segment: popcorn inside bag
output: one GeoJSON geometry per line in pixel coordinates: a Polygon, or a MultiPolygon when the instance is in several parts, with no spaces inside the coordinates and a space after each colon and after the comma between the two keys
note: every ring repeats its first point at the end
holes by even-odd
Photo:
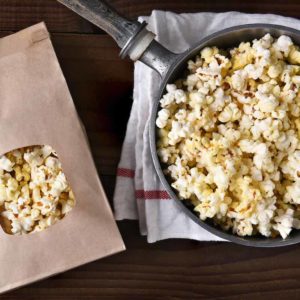
{"type": "Polygon", "coordinates": [[[43,146],[34,146],[21,148],[8,152],[0,157],[0,224],[6,233],[15,235],[20,234],[25,234],[44,230],[63,218],[67,213],[71,211],[75,204],[74,196],[63,172],[61,163],[58,158],[56,153],[51,146],[45,145],[43,146]]]}

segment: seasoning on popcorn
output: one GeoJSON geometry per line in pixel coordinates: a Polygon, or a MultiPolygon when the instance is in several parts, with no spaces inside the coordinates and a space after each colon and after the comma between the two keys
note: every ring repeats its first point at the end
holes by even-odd
{"type": "Polygon", "coordinates": [[[202,220],[210,218],[225,230],[230,230],[241,236],[259,234],[269,237],[280,236],[285,239],[293,228],[300,228],[299,210],[300,198],[300,120],[300,54],[299,47],[294,45],[290,37],[282,35],[276,40],[269,33],[260,39],[241,44],[227,53],[215,47],[205,47],[196,59],[188,62],[188,77],[166,87],[167,92],[160,101],[161,107],[156,122],[158,128],[158,154],[162,162],[168,165],[165,171],[171,178],[173,188],[177,190],[180,199],[189,199],[202,220]]]}

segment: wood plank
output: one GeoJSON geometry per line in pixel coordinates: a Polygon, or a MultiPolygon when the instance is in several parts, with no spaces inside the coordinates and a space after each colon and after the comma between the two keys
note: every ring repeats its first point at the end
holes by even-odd
{"type": "Polygon", "coordinates": [[[45,21],[49,29],[54,32],[93,32],[93,26],[88,22],[87,22],[61,5],[56,0],[0,0],[0,30],[16,31],[25,28],[41,21],[45,21]]]}
{"type": "Polygon", "coordinates": [[[121,60],[118,55],[119,49],[110,37],[102,35],[52,34],[53,43],[67,81],[76,106],[88,134],[96,164],[101,175],[114,175],[120,155],[120,151],[124,135],[132,101],[133,75],[133,63],[128,60],[121,60]]]}
{"type": "Polygon", "coordinates": [[[149,15],[153,9],[160,10],[167,10],[179,13],[209,11],[213,12],[236,11],[240,11],[250,13],[269,13],[280,14],[299,18],[299,15],[300,2],[296,0],[288,0],[290,1],[279,0],[275,1],[269,0],[260,1],[260,0],[243,1],[237,0],[229,0],[225,1],[221,0],[188,0],[184,1],[176,0],[163,0],[165,1],[157,0],[112,0],[110,1],[121,13],[134,18],[141,15],[149,15]]]}
{"type": "Polygon", "coordinates": [[[300,262],[296,259],[300,254],[300,248],[296,246],[286,248],[268,249],[263,249],[248,248],[227,243],[199,243],[191,241],[171,240],[153,244],[147,244],[144,238],[139,236],[136,222],[120,222],[119,226],[128,248],[126,252],[87,265],[11,293],[5,299],[126,299],[215,299],[219,297],[223,299],[271,299],[285,299],[298,298],[300,287],[298,280],[300,273],[300,262]]]}
{"type": "MultiPolygon", "coordinates": [[[[184,1],[178,0],[110,0],[109,3],[117,9],[121,13],[131,18],[135,19],[141,15],[149,15],[153,9],[168,10],[180,13],[185,12],[211,11],[216,12],[235,10],[251,13],[274,13],[299,18],[300,2],[296,0],[291,0],[287,1],[281,0],[276,1],[268,0],[262,1],[258,0],[248,1],[230,0],[226,1],[218,0],[204,0],[200,1],[196,0],[188,0],[184,1]]],[[[0,30],[9,30],[16,31],[44,20],[51,32],[92,33],[101,31],[54,0],[0,0],[0,30]]]]}

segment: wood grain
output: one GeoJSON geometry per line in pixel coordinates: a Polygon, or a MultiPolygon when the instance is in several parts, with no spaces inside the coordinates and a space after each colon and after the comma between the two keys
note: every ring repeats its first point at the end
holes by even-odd
{"type": "Polygon", "coordinates": [[[129,39],[137,32],[140,26],[138,22],[134,22],[127,19],[123,17],[112,7],[104,1],[94,0],[58,0],[58,1],[77,14],[81,16],[104,31],[114,39],[120,48],[124,47],[129,39]]]}
{"type": "MultiPolygon", "coordinates": [[[[141,15],[149,15],[153,9],[168,10],[180,13],[187,12],[212,11],[217,12],[236,10],[251,13],[273,13],[296,17],[300,17],[300,1],[296,0],[290,0],[286,1],[282,0],[254,0],[250,1],[232,0],[228,1],[218,0],[187,0],[185,1],[177,0],[110,0],[108,2],[124,15],[133,19],[141,15]]],[[[101,32],[100,30],[66,8],[55,0],[0,0],[0,30],[18,30],[44,20],[51,32],[56,32],[89,33],[101,32]]]]}
{"type": "MultiPolygon", "coordinates": [[[[140,236],[137,221],[125,221],[118,224],[128,250],[123,253],[95,262],[0,296],[0,299],[21,300],[108,299],[184,299],[298,299],[300,294],[300,246],[273,249],[262,249],[248,248],[227,243],[202,243],[186,240],[170,240],[148,245],[145,238],[140,236]]],[[[127,121],[132,101],[133,65],[127,60],[123,61],[118,58],[119,49],[110,37],[102,34],[90,24],[66,9],[54,0],[0,0],[0,37],[44,19],[52,32],[53,43],[80,116],[86,128],[94,157],[103,184],[110,201],[113,194],[116,170],[127,121]]],[[[167,9],[179,12],[190,11],[211,11],[240,10],[248,12],[272,12],[296,17],[300,15],[300,1],[242,1],[150,0],[110,0],[121,12],[134,18],[141,14],[149,14],[152,9],[167,9]]]]}
{"type": "Polygon", "coordinates": [[[110,37],[99,35],[89,35],[53,34],[52,40],[72,95],[80,116],[88,132],[88,136],[92,146],[93,152],[99,171],[101,175],[114,175],[119,157],[122,142],[130,109],[131,103],[133,72],[133,64],[129,60],[123,61],[118,56],[119,50],[110,37]]]}
{"type": "Polygon", "coordinates": [[[139,237],[137,222],[119,222],[119,227],[129,250],[118,255],[98,261],[10,293],[11,298],[2,299],[149,299],[269,299],[297,299],[300,292],[299,278],[300,274],[300,262],[296,259],[300,254],[300,249],[298,245],[287,248],[269,249],[251,249],[227,243],[199,243],[191,241],[182,241],[178,240],[166,241],[155,244],[147,244],[144,237],[139,237]]]}

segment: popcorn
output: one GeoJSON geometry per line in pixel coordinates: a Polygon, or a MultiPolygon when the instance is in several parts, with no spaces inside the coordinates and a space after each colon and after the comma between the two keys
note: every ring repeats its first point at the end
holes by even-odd
{"type": "Polygon", "coordinates": [[[197,92],[193,92],[189,94],[190,102],[190,104],[192,107],[196,107],[197,105],[201,105],[200,106],[204,104],[206,99],[205,94],[202,93],[198,91],[197,92]]]}
{"type": "Polygon", "coordinates": [[[64,201],[62,202],[62,206],[61,213],[65,215],[66,214],[68,213],[73,209],[74,205],[74,199],[69,199],[71,200],[64,201]]]}
{"type": "Polygon", "coordinates": [[[167,125],[167,121],[170,115],[170,114],[169,110],[165,109],[163,109],[159,111],[157,121],[156,119],[156,123],[157,127],[162,128],[163,128],[167,125]]]}
{"type": "Polygon", "coordinates": [[[270,66],[267,73],[270,78],[274,78],[274,79],[280,76],[281,72],[282,72],[282,68],[281,64],[277,64],[273,65],[270,65],[270,66]]]}
{"type": "Polygon", "coordinates": [[[274,195],[274,191],[275,185],[273,182],[273,181],[266,179],[268,180],[261,181],[260,184],[260,188],[266,198],[269,198],[273,196],[274,195]]]}
{"type": "Polygon", "coordinates": [[[45,166],[52,170],[52,169],[56,170],[54,169],[59,169],[60,163],[58,159],[54,157],[50,156],[51,157],[47,157],[45,161],[45,166]]]}
{"type": "Polygon", "coordinates": [[[298,48],[293,45],[290,48],[290,50],[288,58],[289,62],[293,64],[300,64],[300,52],[298,48]]]}
{"type": "Polygon", "coordinates": [[[230,51],[231,55],[232,67],[233,70],[237,70],[242,68],[247,65],[251,63],[254,57],[254,52],[250,45],[250,43],[241,43],[238,48],[239,49],[236,48],[230,51]]]}
{"type": "Polygon", "coordinates": [[[287,57],[289,54],[291,48],[290,48],[293,44],[293,43],[290,37],[283,35],[276,40],[272,47],[278,51],[283,52],[285,57],[287,57]]]}
{"type": "Polygon", "coordinates": [[[218,118],[219,121],[225,123],[231,121],[233,122],[237,120],[241,117],[241,113],[238,107],[235,103],[229,103],[223,110],[219,115],[218,118]]]}
{"type": "Polygon", "coordinates": [[[68,186],[65,175],[61,172],[57,175],[57,176],[54,182],[53,183],[52,188],[49,193],[51,193],[49,194],[55,197],[58,197],[60,194],[66,190],[68,186]]]}
{"type": "Polygon", "coordinates": [[[7,172],[11,172],[13,169],[14,163],[9,160],[6,156],[1,156],[0,159],[0,170],[7,171],[7,172]]]}
{"type": "Polygon", "coordinates": [[[253,79],[256,80],[262,76],[263,74],[264,69],[262,65],[258,66],[256,66],[252,64],[249,64],[245,66],[244,71],[248,76],[248,77],[253,79]]]}
{"type": "Polygon", "coordinates": [[[228,188],[229,182],[229,178],[226,174],[222,166],[216,166],[213,171],[213,178],[215,183],[220,190],[225,190],[228,188]]]}
{"type": "Polygon", "coordinates": [[[297,181],[296,181],[290,185],[286,187],[286,191],[287,191],[285,195],[284,196],[284,200],[287,202],[294,204],[300,204],[300,186],[298,178],[297,181]]]}
{"type": "Polygon", "coordinates": [[[252,149],[250,153],[254,153],[253,162],[256,167],[260,170],[263,168],[263,164],[265,164],[269,156],[269,153],[267,145],[264,143],[258,143],[260,144],[256,144],[252,149]]]}
{"type": "Polygon", "coordinates": [[[278,106],[279,102],[274,95],[267,95],[259,91],[255,93],[255,97],[258,99],[258,103],[257,105],[260,111],[264,113],[272,112],[278,106]]]}
{"type": "Polygon", "coordinates": [[[221,111],[225,105],[226,101],[228,101],[230,98],[230,96],[228,96],[224,95],[224,91],[220,88],[218,88],[214,93],[214,100],[210,105],[210,109],[212,109],[212,111],[221,111]]]}
{"type": "MultiPolygon", "coordinates": [[[[161,107],[156,121],[158,129],[157,151],[161,161],[167,166],[164,171],[169,177],[173,188],[178,192],[179,198],[190,201],[201,220],[211,219],[225,230],[230,230],[240,236],[259,234],[268,237],[280,236],[285,239],[292,229],[300,229],[300,121],[300,50],[289,37],[284,36],[274,39],[269,33],[260,39],[244,43],[229,51],[230,55],[226,56],[216,47],[205,47],[195,59],[188,62],[188,74],[185,80],[180,80],[180,85],[170,84],[166,85],[166,93],[160,101],[161,107]]],[[[26,197],[22,195],[15,195],[14,184],[8,176],[0,180],[0,203],[10,201],[14,204],[15,198],[26,197]],[[9,180],[11,189],[7,191],[6,186],[9,180]]],[[[55,197],[56,191],[64,195],[66,186],[64,178],[59,177],[50,190],[50,196],[55,197]]],[[[28,178],[26,171],[15,166],[17,158],[12,161],[11,168],[15,169],[19,179],[28,178]]],[[[50,169],[58,163],[51,154],[45,161],[46,167],[50,169]]],[[[37,185],[38,191],[32,190],[33,197],[42,198],[43,188],[37,185]]],[[[69,211],[69,203],[69,199],[62,204],[62,212],[69,211]]],[[[38,172],[29,175],[38,181],[38,172]]],[[[38,226],[36,230],[44,227],[44,223],[38,226]]],[[[15,223],[15,227],[18,231],[19,224],[15,223]]],[[[17,210],[12,204],[11,209],[17,210]]]]}
{"type": "Polygon", "coordinates": [[[272,227],[279,232],[281,236],[285,239],[289,234],[292,229],[293,223],[293,215],[294,211],[292,209],[288,209],[285,211],[281,209],[280,208],[277,212],[277,216],[273,220],[277,223],[272,227]]]}
{"type": "Polygon", "coordinates": [[[237,90],[240,91],[244,90],[245,88],[246,83],[246,79],[247,73],[243,70],[239,70],[234,72],[231,78],[232,82],[232,87],[237,90]]]}
{"type": "Polygon", "coordinates": [[[183,90],[179,89],[175,91],[174,94],[175,101],[177,104],[184,103],[185,103],[187,98],[185,92],[183,90]]]}
{"type": "Polygon", "coordinates": [[[205,47],[201,52],[201,58],[203,58],[206,62],[210,63],[211,59],[213,58],[215,53],[214,54],[214,49],[217,49],[215,48],[205,47]]]}
{"type": "Polygon", "coordinates": [[[243,236],[248,235],[252,235],[253,230],[253,226],[250,221],[246,220],[243,220],[239,221],[235,221],[234,224],[233,228],[233,232],[237,233],[239,235],[243,236]]]}
{"type": "Polygon", "coordinates": [[[9,152],[0,158],[0,162],[3,172],[0,176],[0,208],[1,210],[0,217],[8,221],[10,226],[4,230],[11,234],[25,234],[44,230],[58,221],[71,211],[75,204],[74,196],[62,170],[61,164],[54,150],[49,146],[35,146],[23,148],[9,152]]]}
{"type": "Polygon", "coordinates": [[[271,235],[272,231],[272,226],[270,222],[272,219],[275,213],[276,208],[275,204],[276,202],[276,198],[274,197],[270,197],[272,198],[265,198],[265,201],[262,201],[257,204],[257,211],[256,216],[254,215],[251,219],[254,224],[257,222],[258,229],[260,233],[264,236],[268,237],[271,235]],[[257,220],[254,219],[256,218],[257,220]]]}
{"type": "Polygon", "coordinates": [[[263,178],[261,170],[260,170],[257,168],[256,167],[252,167],[251,169],[251,173],[252,177],[255,181],[262,181],[263,178]]]}

